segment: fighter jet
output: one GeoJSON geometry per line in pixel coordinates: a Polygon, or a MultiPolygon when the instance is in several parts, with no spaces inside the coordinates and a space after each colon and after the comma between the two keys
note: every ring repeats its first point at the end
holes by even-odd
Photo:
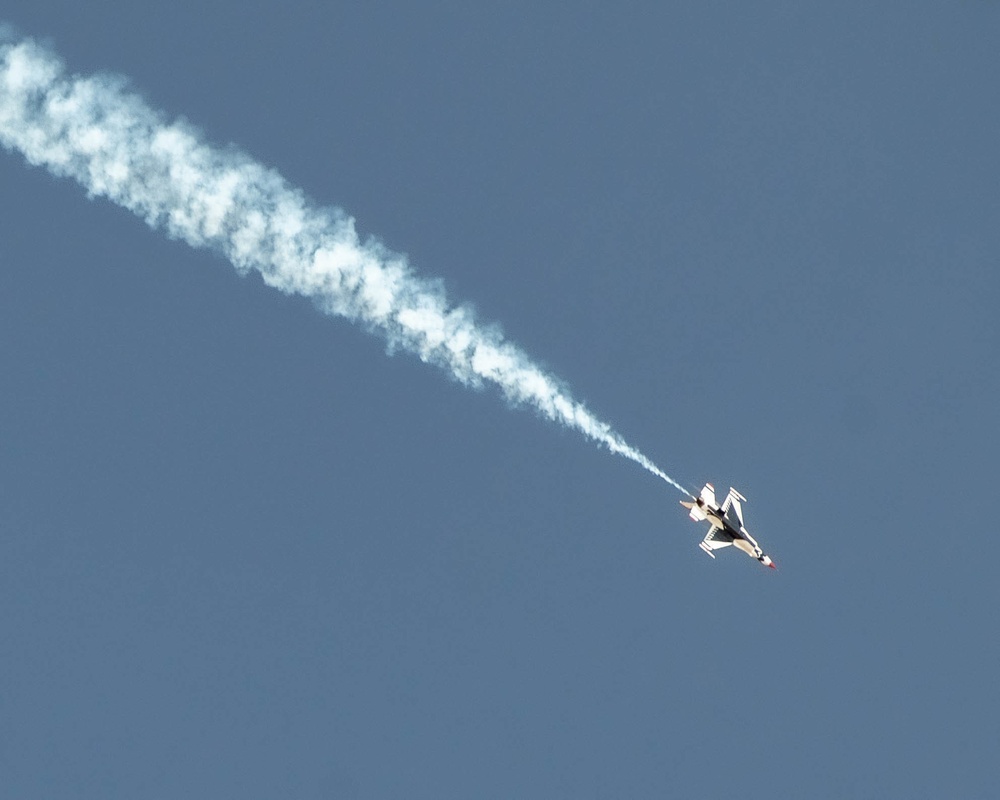
{"type": "Polygon", "coordinates": [[[699,496],[689,501],[681,501],[681,505],[690,509],[690,518],[695,521],[710,521],[710,528],[704,539],[698,546],[714,559],[714,551],[732,545],[758,560],[762,565],[775,569],[776,565],[763,551],[744,526],[741,502],[747,501],[735,488],[730,488],[728,496],[720,507],[717,502],[713,485],[707,482],[699,496]]]}

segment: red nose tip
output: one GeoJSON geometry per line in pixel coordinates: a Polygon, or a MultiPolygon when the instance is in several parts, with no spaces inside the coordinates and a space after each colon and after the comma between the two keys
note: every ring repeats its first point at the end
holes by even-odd
{"type": "Polygon", "coordinates": [[[771,563],[767,565],[769,568],[776,569],[776,564],[772,561],[771,563]]]}

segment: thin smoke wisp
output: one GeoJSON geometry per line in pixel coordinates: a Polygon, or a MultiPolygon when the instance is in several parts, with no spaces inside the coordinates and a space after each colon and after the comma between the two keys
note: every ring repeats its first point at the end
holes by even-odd
{"type": "Polygon", "coordinates": [[[91,197],[103,197],[143,218],[149,225],[191,245],[220,252],[240,273],[259,272],[265,283],[284,292],[310,297],[323,312],[349,319],[384,338],[390,348],[409,351],[428,363],[439,366],[466,386],[495,385],[510,403],[534,408],[542,416],[575,431],[635,462],[686,494],[686,490],[573,397],[561,382],[538,367],[522,350],[506,340],[494,327],[479,324],[468,306],[449,304],[438,282],[417,276],[401,255],[357,235],[353,220],[341,210],[317,207],[279,175],[234,149],[213,147],[184,122],[169,120],[127,89],[125,80],[108,75],[72,76],[52,52],[33,41],[0,31],[0,145],[57,176],[76,179],[91,197]]]}

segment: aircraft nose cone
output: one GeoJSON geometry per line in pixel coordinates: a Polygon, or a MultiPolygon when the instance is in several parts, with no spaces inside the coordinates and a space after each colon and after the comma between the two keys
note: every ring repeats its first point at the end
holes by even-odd
{"type": "Polygon", "coordinates": [[[772,560],[767,566],[772,569],[776,569],[776,565],[772,560]]]}

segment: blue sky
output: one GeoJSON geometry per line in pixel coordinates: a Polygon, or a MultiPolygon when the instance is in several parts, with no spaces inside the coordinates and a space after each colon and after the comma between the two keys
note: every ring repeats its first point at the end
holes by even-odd
{"type": "Polygon", "coordinates": [[[708,560],[673,491],[639,468],[485,392],[472,392],[347,323],[235,273],[223,259],[169,240],[123,211],[4,152],[0,161],[0,530],[0,774],[10,797],[742,797],[990,797],[998,781],[996,585],[990,544],[998,329],[996,4],[673,4],[294,4],[79,4],[8,2],[3,15],[23,33],[48,39],[73,71],[123,73],[151,104],[274,167],[319,204],[341,205],[424,274],[443,278],[453,299],[470,301],[676,479],[741,488],[749,527],[781,567],[774,574],[736,553],[708,560]]]}

